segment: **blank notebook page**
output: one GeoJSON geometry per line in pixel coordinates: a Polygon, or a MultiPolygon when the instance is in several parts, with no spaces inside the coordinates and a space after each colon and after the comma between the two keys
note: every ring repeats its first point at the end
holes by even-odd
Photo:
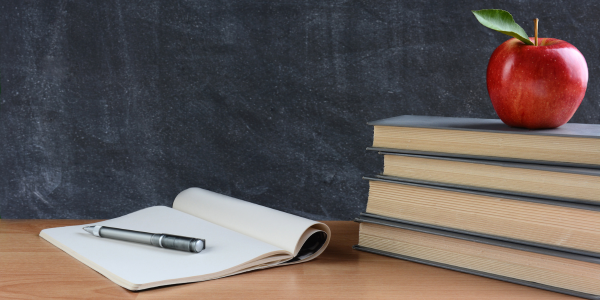
{"type": "Polygon", "coordinates": [[[206,239],[206,249],[199,253],[192,253],[166,249],[140,244],[96,237],[82,230],[85,225],[74,226],[46,229],[42,231],[57,241],[117,276],[135,284],[141,284],[165,280],[209,274],[231,268],[245,263],[258,257],[274,251],[281,253],[282,250],[274,246],[192,216],[177,210],[162,206],[156,206],[148,208],[114,219],[93,224],[154,233],[165,233],[206,239]]]}

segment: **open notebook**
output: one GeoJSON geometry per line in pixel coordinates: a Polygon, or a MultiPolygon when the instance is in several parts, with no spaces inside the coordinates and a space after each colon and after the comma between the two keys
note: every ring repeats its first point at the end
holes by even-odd
{"type": "Polygon", "coordinates": [[[154,247],[147,245],[96,237],[82,230],[85,225],[62,227],[42,230],[40,236],[119,285],[130,290],[141,290],[159,286],[209,280],[260,269],[309,261],[322,253],[328,244],[331,236],[330,229],[324,224],[244,201],[198,188],[190,188],[180,193],[176,198],[172,208],[161,206],[150,207],[121,217],[93,224],[147,232],[162,233],[206,239],[206,249],[199,253],[191,253],[154,247]]]}

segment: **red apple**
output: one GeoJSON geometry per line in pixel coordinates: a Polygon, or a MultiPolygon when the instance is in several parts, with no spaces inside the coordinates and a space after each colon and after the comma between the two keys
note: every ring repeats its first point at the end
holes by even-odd
{"type": "Polygon", "coordinates": [[[532,129],[555,128],[565,124],[573,115],[579,106],[585,94],[588,80],[588,70],[585,58],[573,45],[561,40],[550,38],[539,38],[538,46],[528,45],[517,39],[512,38],[499,46],[493,53],[490,59],[487,70],[487,86],[490,97],[495,110],[502,121],[509,126],[532,129]]]}

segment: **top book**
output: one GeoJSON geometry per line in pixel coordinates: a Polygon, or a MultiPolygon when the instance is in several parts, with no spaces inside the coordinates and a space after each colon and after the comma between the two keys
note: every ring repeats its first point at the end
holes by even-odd
{"type": "Polygon", "coordinates": [[[373,146],[367,149],[372,150],[414,154],[495,160],[594,168],[600,168],[600,124],[581,124],[569,123],[555,129],[533,130],[509,127],[497,119],[458,118],[406,115],[367,123],[374,126],[374,135],[373,146]]]}

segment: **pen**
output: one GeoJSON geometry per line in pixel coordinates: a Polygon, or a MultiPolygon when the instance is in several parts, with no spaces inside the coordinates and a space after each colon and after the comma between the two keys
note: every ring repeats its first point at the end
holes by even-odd
{"type": "Polygon", "coordinates": [[[158,234],[115,228],[104,226],[96,225],[82,228],[87,232],[99,237],[145,244],[163,248],[185,251],[194,253],[198,253],[205,249],[205,240],[201,239],[174,235],[166,234],[158,234]]]}

